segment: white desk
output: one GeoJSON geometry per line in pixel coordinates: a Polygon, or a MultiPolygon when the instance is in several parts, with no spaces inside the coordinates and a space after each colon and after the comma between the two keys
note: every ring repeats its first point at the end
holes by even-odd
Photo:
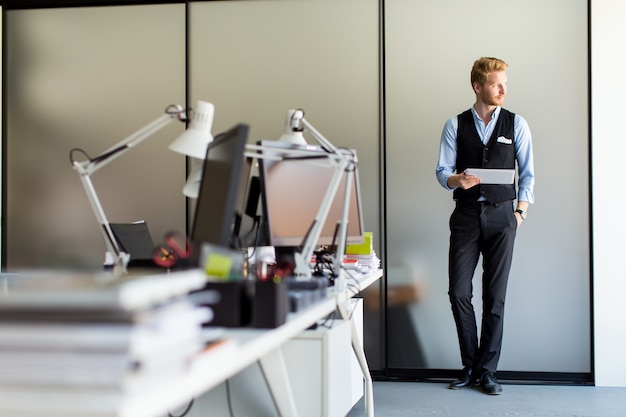
{"type": "MultiPolygon", "coordinates": [[[[239,342],[233,348],[216,353],[215,362],[208,356],[202,359],[186,373],[165,383],[142,395],[124,397],[104,395],[96,390],[70,394],[42,391],[34,399],[32,393],[21,395],[17,392],[10,395],[0,394],[0,415],[19,417],[160,417],[208,391],[258,361],[263,368],[281,416],[289,417],[297,415],[282,353],[281,346],[337,309],[344,319],[349,319],[347,301],[382,277],[382,270],[377,270],[365,275],[358,276],[357,282],[351,282],[347,289],[338,293],[331,289],[327,299],[289,317],[285,324],[275,329],[229,329],[226,334],[236,338],[239,342]]],[[[354,322],[352,327],[352,346],[360,365],[365,382],[365,394],[366,416],[373,417],[373,397],[371,376],[354,322]]]]}

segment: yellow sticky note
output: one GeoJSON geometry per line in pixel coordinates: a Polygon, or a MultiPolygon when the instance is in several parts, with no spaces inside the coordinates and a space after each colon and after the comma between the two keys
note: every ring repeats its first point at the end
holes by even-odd
{"type": "Polygon", "coordinates": [[[345,252],[346,254],[361,255],[371,255],[373,251],[373,232],[364,232],[364,242],[356,244],[347,244],[345,252]]]}
{"type": "Polygon", "coordinates": [[[213,277],[221,278],[225,280],[229,279],[231,271],[233,264],[233,260],[230,256],[217,253],[209,253],[205,261],[204,270],[208,276],[213,277]]]}

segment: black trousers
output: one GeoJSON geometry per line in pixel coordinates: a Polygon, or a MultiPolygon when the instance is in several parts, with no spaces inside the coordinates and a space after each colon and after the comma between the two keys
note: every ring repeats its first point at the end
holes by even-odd
{"type": "Polygon", "coordinates": [[[513,209],[513,201],[507,201],[493,204],[476,202],[472,203],[458,201],[450,219],[449,280],[449,296],[458,336],[463,367],[472,367],[477,370],[487,370],[495,373],[500,356],[503,332],[504,307],[508,278],[511,265],[517,224],[513,209]],[[472,279],[481,253],[483,270],[482,281],[482,305],[483,311],[479,344],[476,318],[472,302],[473,292],[472,279]]]}

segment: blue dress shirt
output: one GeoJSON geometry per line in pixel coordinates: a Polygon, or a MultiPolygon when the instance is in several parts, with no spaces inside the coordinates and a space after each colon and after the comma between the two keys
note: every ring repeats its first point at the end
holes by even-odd
{"type": "MultiPolygon", "coordinates": [[[[534,165],[532,147],[532,137],[529,126],[524,118],[515,113],[514,125],[515,145],[519,179],[518,186],[518,200],[534,204],[534,165]]],[[[457,152],[456,141],[458,121],[456,116],[446,120],[441,136],[439,157],[436,171],[436,175],[439,182],[446,190],[453,190],[446,185],[449,177],[455,173],[457,152]]],[[[479,136],[484,144],[488,142],[494,130],[501,108],[497,106],[490,121],[485,125],[472,106],[471,110],[474,118],[474,122],[479,136]]]]}

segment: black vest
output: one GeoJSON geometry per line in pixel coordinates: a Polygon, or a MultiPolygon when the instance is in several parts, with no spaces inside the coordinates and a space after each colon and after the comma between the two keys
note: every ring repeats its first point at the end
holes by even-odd
{"type": "MultiPolygon", "coordinates": [[[[515,169],[516,157],[515,149],[514,126],[515,114],[502,108],[492,135],[487,144],[483,145],[475,126],[471,109],[464,112],[458,116],[456,173],[461,173],[468,168],[515,169]]],[[[515,184],[481,184],[466,190],[460,188],[454,189],[453,196],[454,200],[477,201],[482,195],[488,202],[495,203],[516,198],[516,189],[515,184]]]]}

